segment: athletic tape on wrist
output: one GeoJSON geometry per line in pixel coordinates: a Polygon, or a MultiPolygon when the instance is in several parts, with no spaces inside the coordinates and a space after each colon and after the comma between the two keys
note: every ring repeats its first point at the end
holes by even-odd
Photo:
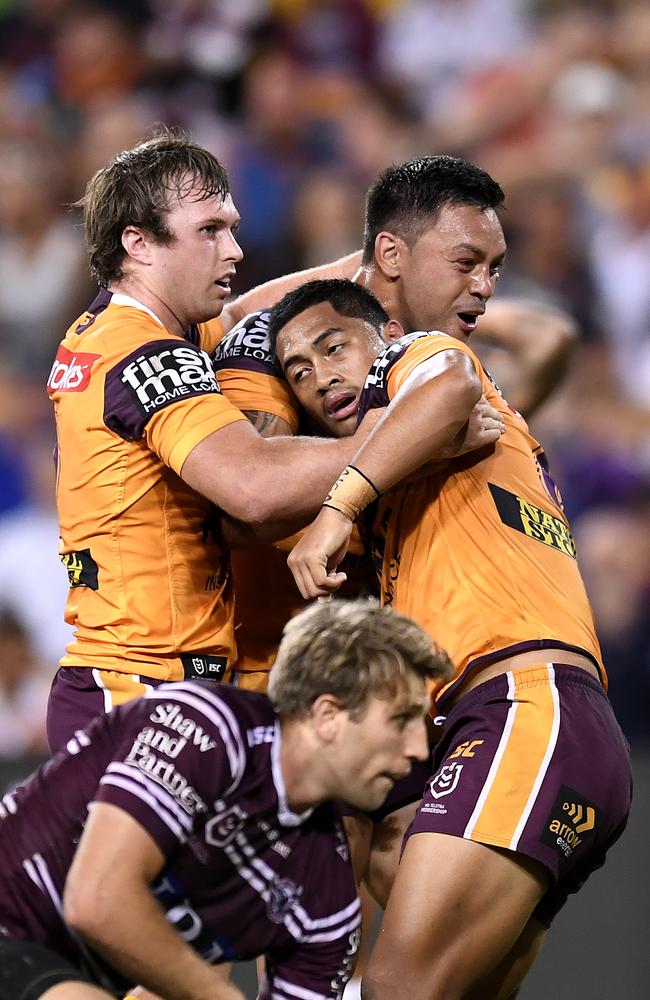
{"type": "Polygon", "coordinates": [[[347,466],[332,487],[323,505],[339,511],[351,520],[354,521],[367,506],[378,498],[379,492],[371,481],[354,466],[347,466]]]}

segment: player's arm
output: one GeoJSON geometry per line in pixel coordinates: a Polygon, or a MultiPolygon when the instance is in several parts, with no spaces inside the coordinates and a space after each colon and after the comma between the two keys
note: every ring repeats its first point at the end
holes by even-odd
{"type": "Polygon", "coordinates": [[[265,521],[275,526],[259,536],[261,541],[269,541],[290,534],[308,522],[323,501],[332,482],[349,461],[368,432],[370,421],[366,421],[352,438],[334,440],[305,437],[279,437],[270,439],[261,437],[248,421],[239,420],[212,433],[192,449],[182,465],[181,476],[185,482],[234,518],[257,528],[265,521]]]}
{"type": "Polygon", "coordinates": [[[510,404],[526,417],[530,416],[545,400],[565,376],[577,338],[577,325],[568,314],[553,306],[522,300],[498,300],[491,303],[488,312],[480,318],[477,329],[472,338],[472,347],[496,379],[510,404]]]}
{"type": "Polygon", "coordinates": [[[150,890],[150,884],[163,868],[165,857],[159,846],[140,824],[123,809],[106,802],[97,802],[92,807],[66,882],[64,897],[64,914],[66,922],[86,939],[97,952],[126,977],[169,1000],[243,1000],[243,994],[200,957],[180,936],[169,922],[150,890]]]}
{"type": "Polygon", "coordinates": [[[265,438],[269,438],[285,436],[293,436],[293,430],[289,422],[280,417],[275,414],[260,410],[243,409],[242,412],[260,435],[265,438]]]}
{"type": "Polygon", "coordinates": [[[289,292],[309,281],[318,279],[341,278],[353,279],[361,263],[361,251],[356,251],[335,261],[270,280],[239,296],[224,307],[220,320],[225,333],[248,314],[259,309],[269,308],[289,292]]]}
{"type": "MultiPolygon", "coordinates": [[[[451,349],[439,353],[418,365],[395,394],[384,414],[352,459],[353,470],[345,472],[329,493],[324,507],[289,557],[288,562],[303,597],[308,598],[325,595],[339,589],[346,575],[335,571],[346,551],[354,519],[368,503],[426,463],[440,460],[462,445],[471,411],[482,395],[482,384],[471,358],[462,351],[451,349]]],[[[485,444],[497,441],[502,431],[500,421],[494,421],[494,429],[486,434],[485,444]]]]}

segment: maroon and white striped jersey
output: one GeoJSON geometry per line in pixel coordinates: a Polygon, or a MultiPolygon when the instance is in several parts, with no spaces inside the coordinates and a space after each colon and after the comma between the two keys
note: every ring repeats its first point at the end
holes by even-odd
{"type": "Polygon", "coordinates": [[[65,922],[61,902],[65,880],[89,810],[94,802],[108,802],[126,811],[154,838],[167,860],[152,890],[179,933],[210,962],[246,960],[261,954],[268,955],[268,981],[259,995],[267,1000],[328,1000],[339,996],[351,971],[359,939],[360,909],[345,836],[335,805],[326,804],[297,816],[288,806],[279,762],[281,730],[268,698],[224,686],[188,681],[162,686],[96,720],[21,786],[2,800],[0,827],[0,934],[41,942],[63,954],[107,988],[122,989],[131,985],[97,956],[65,922]]]}

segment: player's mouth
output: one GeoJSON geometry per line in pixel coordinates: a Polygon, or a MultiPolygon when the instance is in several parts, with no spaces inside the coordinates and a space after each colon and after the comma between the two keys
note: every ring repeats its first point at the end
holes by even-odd
{"type": "Polygon", "coordinates": [[[214,284],[218,287],[224,291],[224,294],[229,295],[231,292],[231,280],[233,276],[231,273],[223,278],[215,280],[214,284]]]}
{"type": "Polygon", "coordinates": [[[338,421],[343,421],[356,414],[358,410],[358,398],[356,393],[350,390],[341,390],[330,394],[325,400],[325,409],[329,418],[338,421]]]}
{"type": "Polygon", "coordinates": [[[460,323],[461,329],[465,334],[469,334],[475,330],[476,328],[479,316],[483,314],[484,310],[475,311],[459,311],[457,315],[460,323]]]}

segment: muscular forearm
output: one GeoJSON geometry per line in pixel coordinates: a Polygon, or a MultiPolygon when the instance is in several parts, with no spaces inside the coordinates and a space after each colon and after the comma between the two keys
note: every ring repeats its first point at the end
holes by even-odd
{"type": "Polygon", "coordinates": [[[146,885],[134,885],[131,881],[120,890],[119,879],[108,888],[98,889],[89,912],[81,913],[73,920],[75,927],[107,962],[128,978],[167,1000],[244,1000],[240,991],[224,979],[216,967],[208,965],[178,934],[168,921],[146,885]]]}

